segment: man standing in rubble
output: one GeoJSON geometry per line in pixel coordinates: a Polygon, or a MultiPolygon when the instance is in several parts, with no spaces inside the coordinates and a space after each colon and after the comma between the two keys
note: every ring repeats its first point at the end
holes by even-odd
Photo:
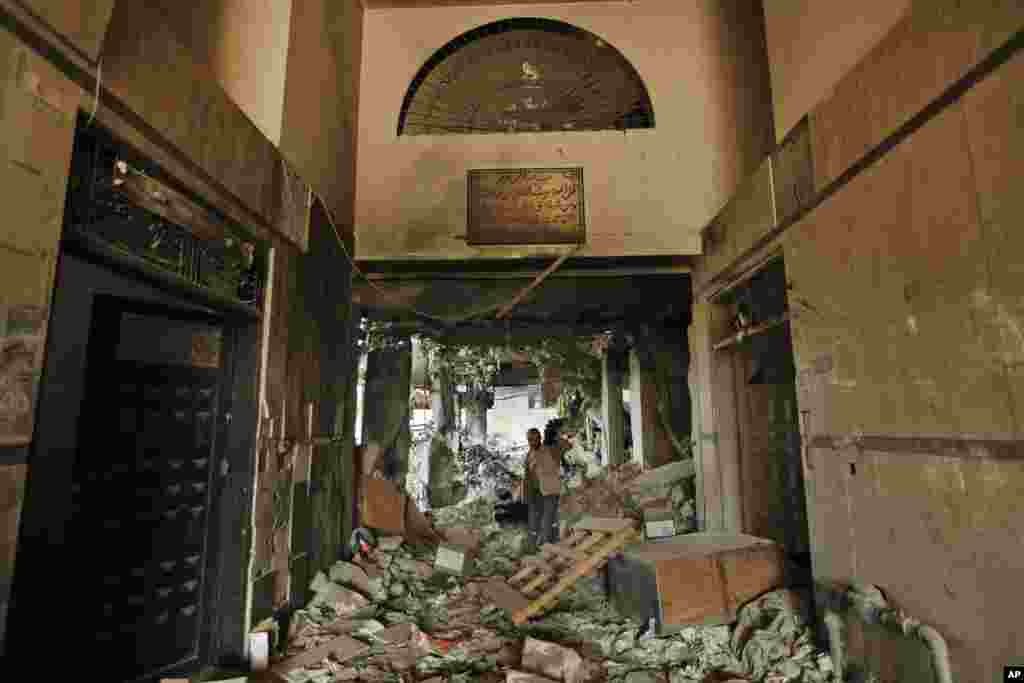
{"type": "Polygon", "coordinates": [[[559,434],[560,421],[552,421],[546,426],[543,446],[540,442],[540,432],[533,428],[527,433],[531,448],[527,458],[528,513],[529,519],[528,552],[535,552],[543,543],[557,543],[559,539],[559,517],[558,512],[561,489],[561,479],[560,475],[562,455],[571,448],[571,444],[559,434]]]}
{"type": "Polygon", "coordinates": [[[527,554],[535,552],[539,547],[541,503],[540,487],[535,472],[535,462],[542,454],[543,449],[540,431],[534,427],[527,431],[527,439],[529,446],[529,451],[526,458],[526,469],[524,483],[524,501],[527,506],[527,542],[525,550],[527,554]]]}

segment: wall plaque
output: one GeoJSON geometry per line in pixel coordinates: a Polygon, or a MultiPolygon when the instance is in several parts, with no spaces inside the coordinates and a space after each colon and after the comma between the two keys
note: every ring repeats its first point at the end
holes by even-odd
{"type": "Polygon", "coordinates": [[[581,244],[585,242],[585,229],[583,168],[469,170],[467,179],[468,193],[468,212],[467,243],[473,245],[581,244]]]}

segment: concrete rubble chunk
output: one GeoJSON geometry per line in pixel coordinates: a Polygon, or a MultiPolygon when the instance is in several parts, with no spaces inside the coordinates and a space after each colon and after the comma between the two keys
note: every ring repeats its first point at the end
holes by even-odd
{"type": "Polygon", "coordinates": [[[365,595],[370,596],[376,592],[365,570],[353,564],[345,562],[339,562],[330,568],[330,580],[338,584],[356,589],[365,595]]]}
{"type": "Polygon", "coordinates": [[[326,574],[322,572],[317,572],[310,586],[311,590],[318,593],[324,590],[329,586],[331,582],[326,574]]]}
{"type": "Polygon", "coordinates": [[[663,489],[668,496],[668,489],[678,481],[695,476],[695,465],[692,459],[673,462],[647,471],[633,479],[629,484],[629,490],[636,492],[656,492],[663,489]]]}
{"type": "Polygon", "coordinates": [[[383,537],[378,540],[378,549],[384,552],[392,552],[398,549],[403,544],[403,537],[399,536],[386,536],[388,537],[383,537]]]}
{"type": "Polygon", "coordinates": [[[660,679],[654,672],[648,671],[635,671],[630,673],[626,676],[625,683],[659,683],[660,679]]]}
{"type": "Polygon", "coordinates": [[[369,606],[369,600],[359,593],[330,582],[319,591],[313,601],[313,605],[325,605],[329,607],[340,616],[350,616],[369,606]]]}
{"type": "Polygon", "coordinates": [[[414,633],[418,630],[414,624],[407,623],[393,625],[385,629],[377,635],[383,641],[387,643],[406,643],[413,637],[414,633]]]}
{"type": "Polygon", "coordinates": [[[580,655],[574,650],[552,643],[531,638],[527,638],[524,644],[522,667],[529,671],[535,672],[564,683],[580,683],[583,679],[583,661],[580,655]]]}
{"type": "Polygon", "coordinates": [[[433,570],[431,566],[424,562],[410,558],[400,557],[395,560],[395,564],[398,570],[411,576],[414,576],[422,580],[430,578],[433,574],[433,570]]]}
{"type": "Polygon", "coordinates": [[[506,671],[506,683],[557,683],[551,679],[528,672],[513,670],[506,671]]]}

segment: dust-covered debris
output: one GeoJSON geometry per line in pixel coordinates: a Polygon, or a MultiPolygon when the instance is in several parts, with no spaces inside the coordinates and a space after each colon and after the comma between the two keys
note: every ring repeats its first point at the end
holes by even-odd
{"type": "MultiPolygon", "coordinates": [[[[657,637],[640,622],[620,616],[608,601],[601,576],[579,580],[549,612],[519,628],[512,624],[509,612],[491,603],[488,581],[505,579],[519,568],[525,535],[522,529],[503,529],[493,522],[493,499],[482,498],[456,507],[435,510],[434,520],[441,532],[456,527],[478,531],[479,549],[472,576],[457,576],[434,570],[434,550],[414,548],[397,538],[378,544],[372,561],[360,558],[358,563],[339,563],[314,578],[315,600],[292,616],[285,648],[276,658],[301,656],[344,635],[366,646],[366,651],[340,662],[330,655],[288,673],[288,680],[333,683],[337,681],[389,681],[408,683],[436,678],[450,683],[537,679],[586,683],[703,683],[733,679],[755,683],[830,683],[834,680],[828,655],[814,647],[806,596],[783,589],[762,595],[741,609],[736,626],[688,627],[672,635],[657,637]],[[563,653],[566,666],[537,664],[533,643],[545,643],[563,653]]],[[[629,465],[608,471],[603,494],[617,488],[620,501],[634,473],[629,465]]]]}

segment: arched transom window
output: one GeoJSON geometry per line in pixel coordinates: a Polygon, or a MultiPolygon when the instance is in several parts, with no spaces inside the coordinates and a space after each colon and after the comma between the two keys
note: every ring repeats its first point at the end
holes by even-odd
{"type": "Polygon", "coordinates": [[[565,23],[540,18],[518,18],[488,24],[460,36],[438,51],[420,70],[407,91],[398,123],[398,135],[419,135],[563,131],[619,130],[654,127],[654,114],[646,88],[633,66],[613,47],[595,35],[565,23]]]}

